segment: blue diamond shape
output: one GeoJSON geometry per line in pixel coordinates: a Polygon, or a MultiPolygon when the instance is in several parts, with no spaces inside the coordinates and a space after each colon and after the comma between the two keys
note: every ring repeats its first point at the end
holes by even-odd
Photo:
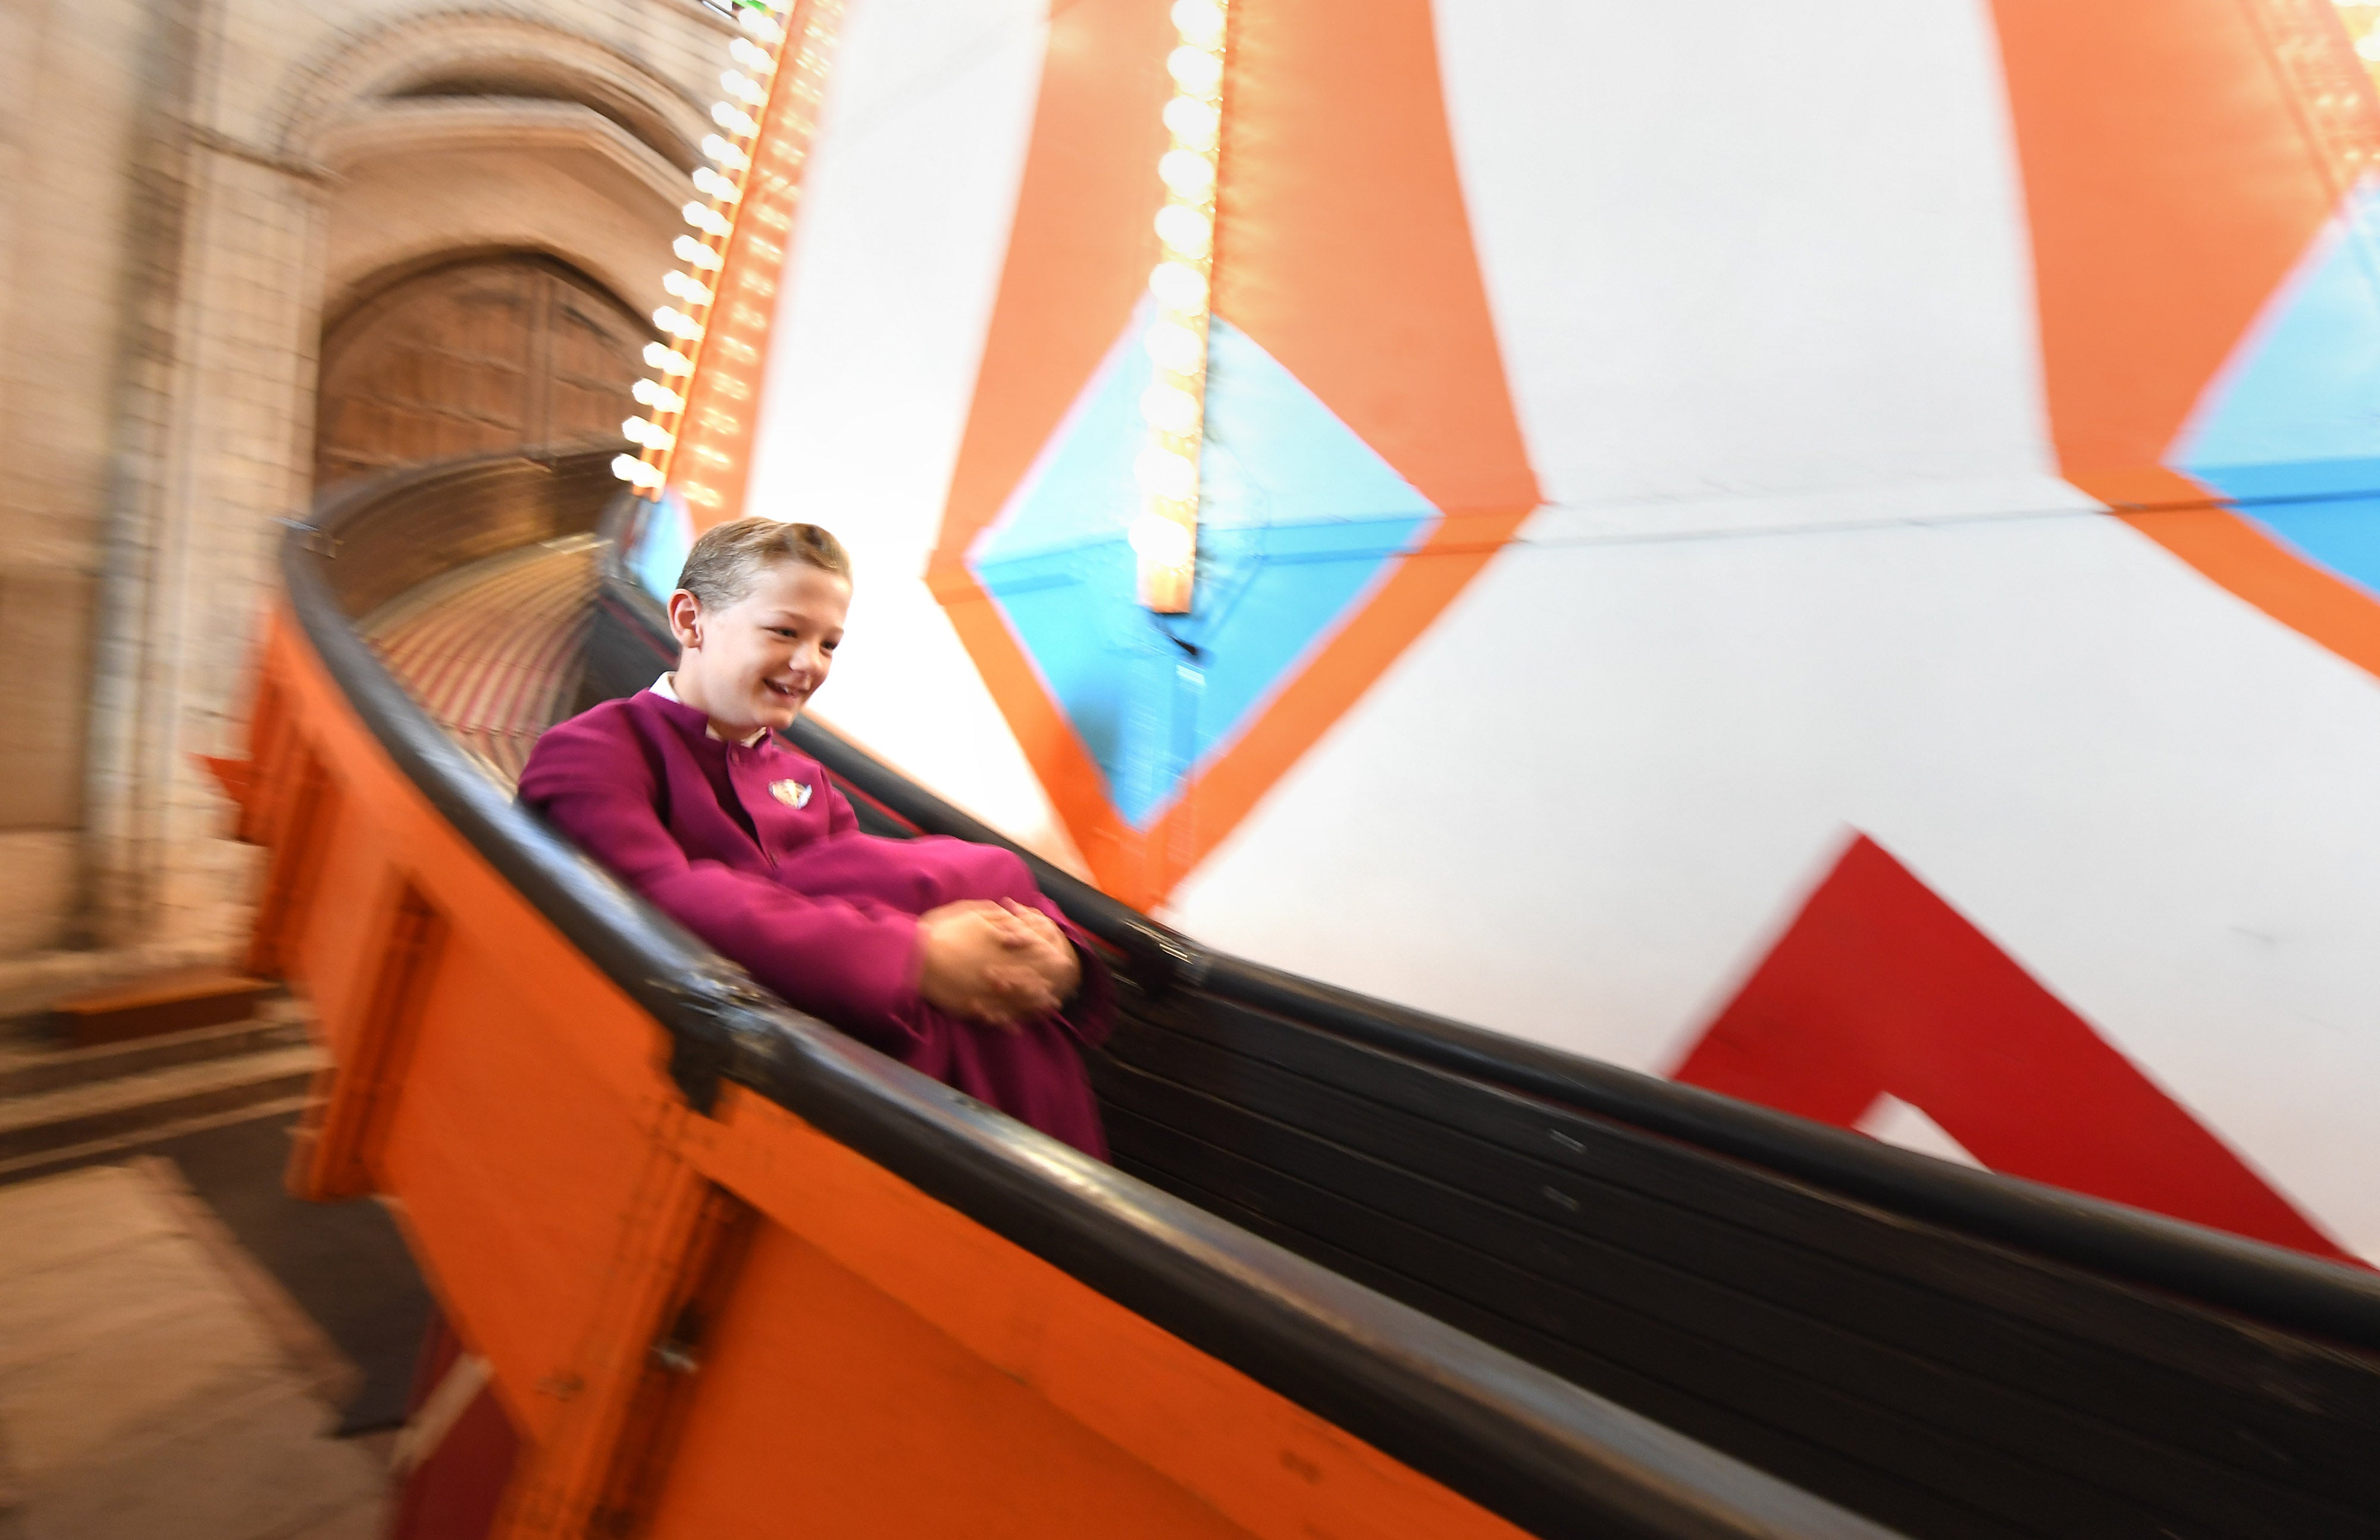
{"type": "Polygon", "coordinates": [[[2168,463],[2215,489],[2281,541],[2323,567],[2380,594],[2380,289],[2375,288],[2375,261],[2380,261],[2380,187],[2367,182],[2350,197],[2344,214],[2328,222],[2237,347],[2167,455],[2168,463]]]}
{"type": "Polygon", "coordinates": [[[977,540],[968,561],[1102,771],[1110,799],[1129,823],[1146,829],[1195,770],[1230,744],[1377,586],[1440,513],[1262,347],[1220,318],[1210,327],[1198,577],[1193,614],[1152,617],[1135,602],[1135,561],[1124,533],[1139,504],[1131,465],[1146,441],[1137,401],[1150,376],[1136,342],[1148,318],[1140,313],[1126,326],[998,519],[977,540]]]}

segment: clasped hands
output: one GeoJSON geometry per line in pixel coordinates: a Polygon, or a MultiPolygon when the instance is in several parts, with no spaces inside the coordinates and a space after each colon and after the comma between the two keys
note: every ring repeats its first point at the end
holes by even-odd
{"type": "Polygon", "coordinates": [[[1019,1022],[1053,1011],[1072,995],[1080,981],[1080,964],[1073,946],[1056,924],[1038,909],[1013,901],[960,901],[928,911],[917,919],[922,961],[919,991],[929,1003],[955,1016],[1015,1031],[1019,1022]]]}

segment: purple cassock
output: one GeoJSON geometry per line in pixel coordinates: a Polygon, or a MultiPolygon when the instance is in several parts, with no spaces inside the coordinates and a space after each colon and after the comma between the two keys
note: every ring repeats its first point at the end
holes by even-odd
{"type": "Polygon", "coordinates": [[[1010,851],[942,837],[894,840],[859,833],[854,811],[820,766],[766,734],[748,745],[714,738],[703,712],[650,690],[606,703],[547,731],[535,747],[518,785],[522,800],[621,879],[782,998],[880,1050],[1102,1159],[1106,1144],[1077,1047],[1104,1040],[1113,1013],[1113,984],[1080,933],[1038,890],[1024,862],[1010,851]],[[1062,1010],[1008,1029],[963,1020],[922,1000],[917,916],[949,902],[1007,898],[1048,913],[1077,944],[1083,984],[1062,1010]]]}

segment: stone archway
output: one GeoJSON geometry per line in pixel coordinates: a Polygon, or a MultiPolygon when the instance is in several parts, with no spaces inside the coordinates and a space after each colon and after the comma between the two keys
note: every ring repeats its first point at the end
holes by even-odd
{"type": "MultiPolygon", "coordinates": [[[[0,807],[0,863],[15,882],[0,898],[0,995],[13,953],[81,940],[74,978],[218,960],[232,953],[253,885],[252,851],[225,839],[221,801],[193,756],[237,751],[258,624],[273,588],[272,521],[304,514],[321,449],[324,479],[452,450],[618,430],[660,284],[735,21],[680,0],[378,0],[367,8],[211,0],[188,10],[188,47],[18,50],[75,112],[17,114],[110,186],[130,176],[141,194],[115,215],[82,208],[83,177],[27,182],[42,239],[15,252],[34,287],[56,293],[43,314],[60,358],[87,363],[45,384],[25,484],[91,514],[93,544],[57,544],[59,605],[89,605],[96,649],[87,672],[67,656],[42,675],[55,731],[30,738],[6,768],[41,806],[0,807]],[[492,252],[548,253],[571,271],[516,295],[513,369],[479,367],[504,353],[449,321],[406,368],[516,386],[510,407],[422,412],[446,394],[353,388],[368,359],[355,344],[375,310],[404,299],[388,282],[492,252]],[[76,338],[116,336],[117,369],[76,338]],[[78,732],[70,697],[89,687],[94,701],[78,732]]],[[[43,614],[51,630],[77,624],[65,611],[43,614]]]]}
{"type": "Polygon", "coordinates": [[[510,252],[447,263],[394,283],[328,327],[322,339],[314,482],[319,488],[357,475],[457,455],[618,435],[620,422],[634,408],[629,388],[642,371],[640,350],[651,334],[639,318],[592,279],[552,258],[510,252]]]}

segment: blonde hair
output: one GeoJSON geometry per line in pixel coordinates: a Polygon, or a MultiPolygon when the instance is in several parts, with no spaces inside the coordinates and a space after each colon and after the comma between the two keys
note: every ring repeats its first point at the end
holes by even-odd
{"type": "Polygon", "coordinates": [[[730,606],[748,595],[762,571],[786,562],[800,563],[849,580],[852,567],[847,554],[835,537],[822,527],[804,523],[785,523],[755,515],[721,524],[706,531],[693,543],[675,587],[692,594],[707,610],[730,606]]]}

